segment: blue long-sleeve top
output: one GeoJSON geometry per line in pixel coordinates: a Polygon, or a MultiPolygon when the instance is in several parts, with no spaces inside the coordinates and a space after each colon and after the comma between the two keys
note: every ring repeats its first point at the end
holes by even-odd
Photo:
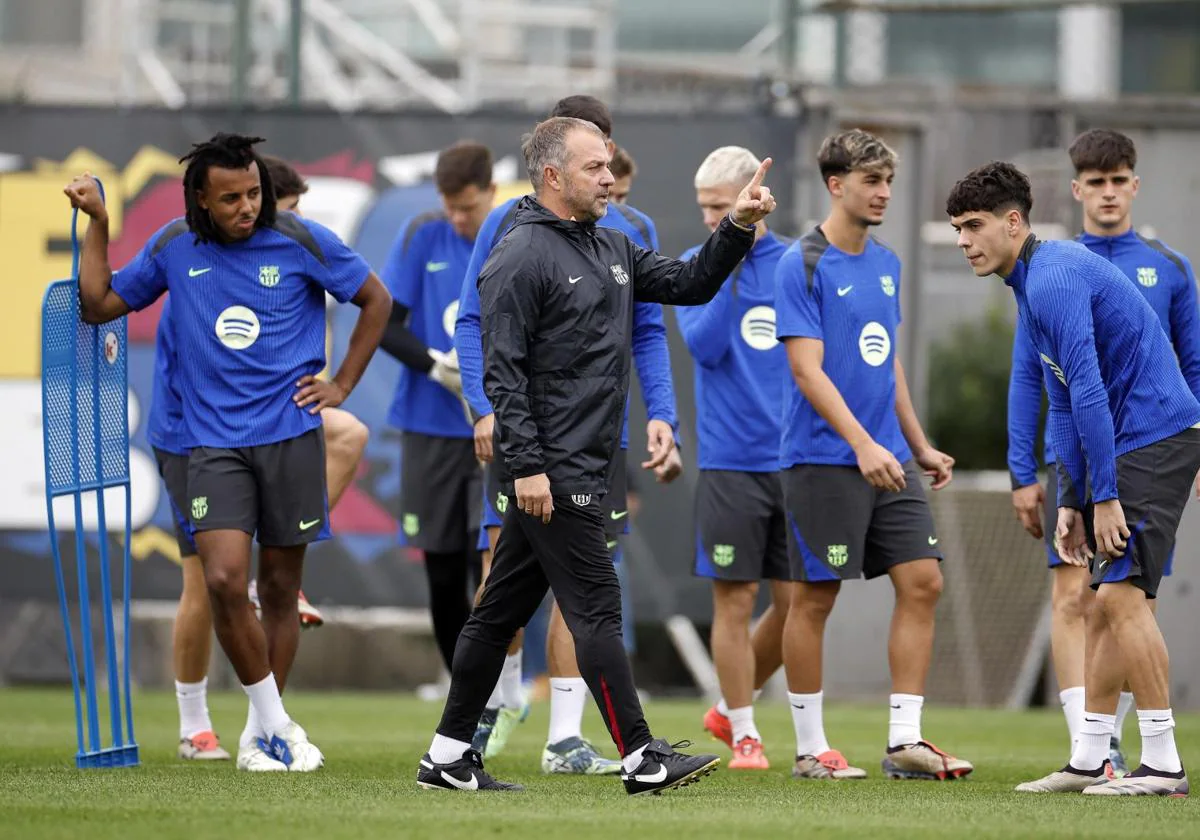
{"type": "MultiPolygon", "coordinates": [[[[1170,340],[1185,379],[1193,395],[1200,399],[1200,307],[1194,274],[1187,258],[1157,240],[1144,237],[1131,230],[1122,235],[1110,237],[1082,233],[1075,240],[1117,267],[1150,304],[1170,340]]],[[[1034,443],[1042,390],[1039,358],[1019,323],[1014,341],[1008,405],[1008,463],[1014,489],[1037,482],[1037,466],[1034,443]]],[[[1044,441],[1045,463],[1052,464],[1055,460],[1048,424],[1044,441]]]]}
{"type": "Polygon", "coordinates": [[[1098,503],[1117,498],[1116,457],[1172,436],[1200,422],[1200,401],[1191,393],[1156,313],[1117,267],[1075,242],[1040,242],[1030,235],[1007,282],[1014,291],[1020,320],[1043,365],[1043,377],[1050,400],[1049,422],[1059,473],[1059,506],[1081,508],[1087,497],[1098,503]]]}
{"type": "MultiPolygon", "coordinates": [[[[694,374],[697,427],[698,464],[700,469],[757,472],[778,471],[784,389],[790,375],[785,346],[775,338],[775,268],[789,245],[769,231],[759,239],[713,300],[701,306],[674,308],[680,332],[695,362],[694,374]]],[[[698,251],[698,246],[681,255],[686,260],[698,251]]]]}
{"type": "MultiPolygon", "coordinates": [[[[484,390],[478,277],[483,266],[494,247],[511,228],[518,198],[513,198],[492,210],[481,227],[462,283],[454,336],[465,396],[475,416],[485,416],[494,412],[484,390]]],[[[678,440],[678,421],[666,329],[660,304],[638,302],[634,304],[632,350],[648,418],[670,424],[678,440]]],[[[647,249],[658,250],[658,239],[653,223],[649,217],[627,205],[610,204],[606,215],[596,222],[598,226],[619,230],[637,244],[647,249]]],[[[628,447],[628,402],[621,437],[621,448],[628,447]]]]}

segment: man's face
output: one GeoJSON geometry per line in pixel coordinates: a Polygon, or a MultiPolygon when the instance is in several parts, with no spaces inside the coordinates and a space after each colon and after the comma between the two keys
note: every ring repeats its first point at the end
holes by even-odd
{"type": "Polygon", "coordinates": [[[457,193],[441,195],[443,206],[451,225],[458,234],[468,241],[474,241],[482,225],[493,206],[496,186],[492,185],[482,189],[472,183],[457,193]]]}
{"type": "Polygon", "coordinates": [[[988,211],[971,211],[951,218],[950,223],[958,233],[957,244],[963,251],[975,275],[981,277],[997,274],[1004,276],[1010,274],[1016,261],[1015,238],[1011,233],[1020,223],[1020,215],[1016,209],[999,215],[988,211]]]}
{"type": "Polygon", "coordinates": [[[1125,226],[1129,218],[1133,200],[1138,191],[1139,179],[1128,166],[1113,171],[1085,170],[1079,173],[1072,182],[1073,197],[1082,204],[1084,214],[1091,225],[1103,231],[1115,230],[1125,226]]]}
{"type": "Polygon", "coordinates": [[[607,211],[610,190],[615,181],[608,167],[610,152],[604,140],[590,131],[576,129],[566,136],[567,159],[563,170],[559,175],[559,188],[564,202],[577,221],[595,221],[603,217],[607,211]]]}
{"type": "Polygon", "coordinates": [[[224,239],[228,241],[240,241],[252,236],[262,205],[262,191],[257,162],[251,162],[248,168],[232,169],[214,166],[209,167],[205,186],[197,195],[199,206],[208,211],[214,224],[224,239]]]}
{"type": "Polygon", "coordinates": [[[895,174],[889,167],[865,170],[854,170],[843,176],[830,179],[830,187],[834,195],[839,198],[843,209],[853,219],[866,226],[881,225],[890,197],[891,185],[895,174]]]}
{"type": "Polygon", "coordinates": [[[295,213],[300,216],[300,212],[298,207],[300,199],[300,194],[278,197],[276,201],[276,208],[277,212],[281,212],[286,211],[295,213]]]}
{"type": "Polygon", "coordinates": [[[627,175],[619,178],[614,178],[614,183],[609,192],[609,198],[610,202],[620,204],[626,204],[632,186],[633,180],[633,175],[627,175]]]}
{"type": "Polygon", "coordinates": [[[697,189],[697,203],[701,210],[704,223],[711,231],[715,231],[722,219],[733,209],[740,191],[738,187],[732,184],[726,184],[717,186],[697,189]]]}

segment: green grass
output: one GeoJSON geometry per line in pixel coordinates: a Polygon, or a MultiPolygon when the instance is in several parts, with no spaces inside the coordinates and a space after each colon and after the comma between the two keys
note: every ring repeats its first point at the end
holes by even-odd
{"type": "MultiPolygon", "coordinates": [[[[0,690],[0,835],[6,837],[135,840],[168,838],[355,838],[597,838],[639,832],[672,839],[800,836],[809,832],[821,838],[1014,838],[1197,837],[1200,809],[1188,799],[1099,799],[1075,795],[1046,797],[1013,794],[1012,785],[1062,766],[1066,735],[1058,710],[1019,713],[927,707],[923,731],[937,743],[974,762],[978,769],[969,779],[952,783],[892,782],[879,778],[879,761],[886,732],[886,707],[830,705],[826,712],[829,739],[873,777],[860,783],[794,782],[789,775],[793,737],[786,707],[766,705],[757,714],[774,768],[764,773],[720,771],[698,785],[657,797],[628,799],[614,778],[544,777],[537,770],[548,717],[541,704],[515,734],[506,754],[488,764],[497,776],[526,783],[528,791],[515,795],[471,795],[417,790],[414,781],[417,760],[427,747],[441,707],[405,696],[289,694],[288,707],[326,754],[327,766],[315,775],[238,774],[230,764],[190,764],[175,760],[176,712],[171,694],[142,692],[134,698],[142,767],[130,770],[78,771],[73,768],[74,722],[69,690],[0,690]]],[[[688,738],[728,759],[727,749],[702,737],[700,702],[654,701],[646,709],[655,733],[672,740],[688,738]]],[[[214,721],[232,749],[244,718],[246,699],[237,694],[209,698],[214,721]]],[[[1178,733],[1184,757],[1200,755],[1200,715],[1180,715],[1178,733]]],[[[586,733],[613,754],[594,710],[589,710],[586,733]]],[[[1128,722],[1128,749],[1137,754],[1136,723],[1128,722]]]]}

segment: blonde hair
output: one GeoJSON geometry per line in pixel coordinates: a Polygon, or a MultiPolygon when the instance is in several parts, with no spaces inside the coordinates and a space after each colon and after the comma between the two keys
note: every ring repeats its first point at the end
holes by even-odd
{"type": "Polygon", "coordinates": [[[739,146],[723,146],[710,153],[702,163],[695,174],[694,185],[695,189],[707,189],[727,185],[732,185],[742,189],[753,178],[761,162],[750,150],[739,146]]]}

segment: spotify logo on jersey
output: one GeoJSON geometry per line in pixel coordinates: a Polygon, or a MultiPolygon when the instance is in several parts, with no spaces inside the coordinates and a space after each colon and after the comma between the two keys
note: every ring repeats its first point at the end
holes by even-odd
{"type": "Polygon", "coordinates": [[[864,361],[874,367],[879,367],[887,361],[891,348],[891,342],[890,337],[885,327],[877,322],[870,322],[864,326],[860,334],[859,341],[860,352],[864,361]]]}
{"type": "Polygon", "coordinates": [[[458,300],[453,300],[446,308],[443,313],[443,327],[448,336],[454,338],[455,327],[459,306],[458,300]]]}
{"type": "Polygon", "coordinates": [[[243,350],[254,344],[260,332],[260,323],[255,313],[248,308],[241,306],[231,306],[221,312],[216,322],[215,331],[218,338],[226,347],[236,350],[243,350]]]}
{"type": "Polygon", "coordinates": [[[741,322],[741,333],[744,340],[749,346],[757,350],[765,351],[777,346],[776,331],[776,318],[774,308],[767,306],[755,306],[748,310],[741,322]]]}

